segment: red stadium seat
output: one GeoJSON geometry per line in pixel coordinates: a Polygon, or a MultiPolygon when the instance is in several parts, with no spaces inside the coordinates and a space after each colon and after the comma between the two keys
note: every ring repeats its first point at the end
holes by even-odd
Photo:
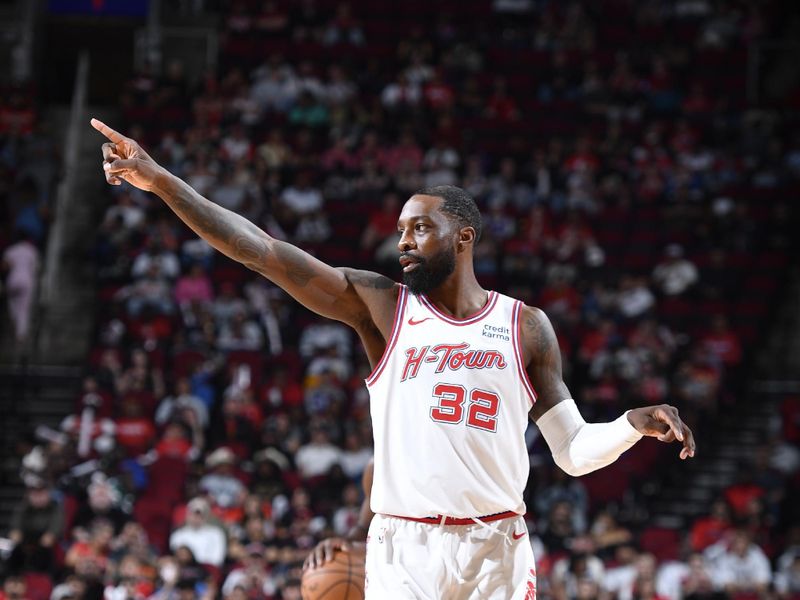
{"type": "Polygon", "coordinates": [[[652,554],[660,561],[677,560],[680,553],[680,533],[674,529],[653,526],[644,530],[640,535],[639,540],[641,549],[652,554]]]}
{"type": "Polygon", "coordinates": [[[134,507],[133,515],[136,521],[140,523],[146,532],[150,543],[157,549],[159,553],[163,553],[167,550],[170,532],[171,520],[171,511],[172,503],[159,498],[141,498],[136,503],[134,507]]]}
{"type": "Polygon", "coordinates": [[[49,575],[45,573],[33,572],[26,572],[24,576],[27,592],[26,600],[49,600],[53,587],[53,582],[49,575]]]}

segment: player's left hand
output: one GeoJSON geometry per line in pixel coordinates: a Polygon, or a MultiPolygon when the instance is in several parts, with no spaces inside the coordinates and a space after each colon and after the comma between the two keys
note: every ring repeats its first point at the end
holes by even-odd
{"type": "Polygon", "coordinates": [[[627,416],[632,426],[645,436],[655,437],[660,441],[668,443],[677,440],[683,444],[680,454],[681,460],[695,456],[696,446],[692,431],[681,419],[676,408],[666,404],[654,406],[638,408],[630,411],[627,416]]]}

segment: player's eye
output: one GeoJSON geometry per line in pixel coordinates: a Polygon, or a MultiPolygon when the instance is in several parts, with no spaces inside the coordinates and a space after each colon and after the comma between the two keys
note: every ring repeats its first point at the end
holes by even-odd
{"type": "Polygon", "coordinates": [[[420,223],[415,226],[415,230],[420,232],[424,231],[429,227],[425,224],[420,223]]]}

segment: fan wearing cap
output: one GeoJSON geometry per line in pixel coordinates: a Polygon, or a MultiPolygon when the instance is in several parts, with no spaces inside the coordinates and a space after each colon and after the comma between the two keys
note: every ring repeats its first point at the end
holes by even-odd
{"type": "Polygon", "coordinates": [[[236,455],[228,447],[221,447],[212,452],[206,459],[206,466],[209,471],[199,482],[200,489],[209,495],[215,506],[226,510],[240,507],[245,499],[247,491],[244,485],[234,474],[234,470],[236,463],[236,455]]]}
{"type": "Polygon", "coordinates": [[[210,522],[210,507],[206,499],[198,497],[191,500],[187,505],[186,522],[184,526],[174,531],[170,537],[169,543],[170,549],[174,551],[183,546],[188,547],[199,563],[212,565],[218,567],[224,563],[226,554],[226,536],[222,529],[210,522]]]}
{"type": "Polygon", "coordinates": [[[285,473],[290,467],[288,458],[280,451],[273,447],[268,447],[256,452],[253,456],[254,470],[249,487],[252,494],[256,494],[261,497],[271,499],[280,494],[288,494],[288,488],[285,479],[285,473]]]}

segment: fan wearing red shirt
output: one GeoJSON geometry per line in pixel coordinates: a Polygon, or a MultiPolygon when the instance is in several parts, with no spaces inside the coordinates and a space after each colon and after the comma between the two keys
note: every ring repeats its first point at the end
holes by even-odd
{"type": "Polygon", "coordinates": [[[706,516],[698,518],[693,525],[690,534],[690,538],[692,549],[697,552],[700,552],[719,541],[731,528],[729,507],[724,500],[718,499],[712,505],[710,514],[706,516]]]}
{"type": "Polygon", "coordinates": [[[713,318],[711,332],[705,336],[702,343],[705,350],[716,358],[727,367],[734,367],[740,363],[742,358],[742,347],[737,335],[729,329],[727,320],[723,315],[718,315],[713,318]]]}

